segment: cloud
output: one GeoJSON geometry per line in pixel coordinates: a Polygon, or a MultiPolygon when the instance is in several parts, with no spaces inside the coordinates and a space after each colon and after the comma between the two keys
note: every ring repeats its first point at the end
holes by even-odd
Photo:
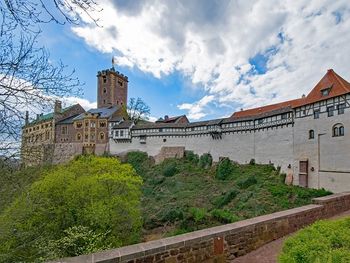
{"type": "Polygon", "coordinates": [[[194,103],[184,103],[180,105],[178,105],[178,108],[181,110],[188,110],[188,116],[190,119],[197,120],[203,118],[207,114],[204,112],[209,103],[213,101],[214,100],[214,96],[212,95],[208,95],[210,96],[205,96],[201,99],[198,101],[194,103]]]}
{"type": "Polygon", "coordinates": [[[77,97],[65,97],[60,100],[65,104],[66,107],[69,106],[73,105],[78,103],[79,104],[86,110],[92,109],[93,108],[97,108],[97,102],[90,102],[89,100],[77,97]]]}
{"type": "MultiPolygon", "coordinates": [[[[120,65],[138,68],[159,78],[178,71],[191,80],[193,84],[203,88],[206,95],[218,104],[231,104],[235,109],[252,107],[298,97],[309,91],[325,73],[328,68],[333,68],[347,79],[350,79],[348,65],[350,58],[350,5],[348,0],[311,0],[266,1],[260,0],[210,1],[205,4],[200,0],[189,0],[167,1],[152,0],[148,1],[101,0],[100,4],[103,9],[100,15],[102,27],[97,27],[92,22],[72,28],[74,33],[85,40],[87,44],[104,53],[118,54],[116,61],[120,65]]],[[[195,110],[189,106],[199,107],[202,100],[179,105],[179,108],[188,110],[192,118],[204,118],[209,109],[195,110]]]]}

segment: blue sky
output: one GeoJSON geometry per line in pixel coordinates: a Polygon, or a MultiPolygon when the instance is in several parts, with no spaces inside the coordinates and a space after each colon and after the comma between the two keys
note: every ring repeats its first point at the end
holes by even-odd
{"type": "Polygon", "coordinates": [[[79,25],[58,25],[51,23],[42,26],[43,32],[40,43],[48,49],[53,61],[61,60],[75,70],[80,80],[85,83],[83,97],[86,101],[85,106],[89,108],[96,99],[96,71],[110,67],[113,55],[118,63],[115,68],[129,77],[129,97],[141,97],[151,108],[151,116],[157,118],[161,116],[187,114],[191,120],[216,118],[230,115],[241,108],[249,108],[299,97],[310,90],[325,73],[328,68],[334,68],[340,75],[349,80],[350,43],[350,4],[346,0],[332,1],[323,0],[305,1],[240,1],[213,1],[206,5],[198,0],[181,0],[169,2],[153,0],[145,1],[102,0],[98,3],[103,10],[94,15],[100,19],[98,28],[88,17],[81,16],[83,22],[79,25]]]}

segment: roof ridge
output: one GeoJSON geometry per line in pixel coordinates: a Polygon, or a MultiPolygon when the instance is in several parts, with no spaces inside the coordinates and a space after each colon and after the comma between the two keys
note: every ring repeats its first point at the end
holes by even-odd
{"type": "Polygon", "coordinates": [[[349,89],[344,85],[344,81],[345,82],[350,85],[350,83],[349,83],[341,77],[332,69],[330,69],[329,72],[332,73],[332,74],[338,83],[342,86],[345,91],[350,91],[350,89],[349,89]]]}

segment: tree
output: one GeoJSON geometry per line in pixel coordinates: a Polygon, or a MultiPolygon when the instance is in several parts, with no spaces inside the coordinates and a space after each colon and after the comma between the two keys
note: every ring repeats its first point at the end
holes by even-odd
{"type": "Polygon", "coordinates": [[[98,250],[126,245],[139,241],[142,222],[140,208],[141,186],[142,180],[129,164],[122,164],[117,159],[104,157],[82,156],[66,165],[60,165],[52,169],[39,180],[32,184],[28,191],[24,191],[0,216],[0,262],[28,262],[76,255],[82,253],[96,252],[98,250]]]}
{"type": "Polygon", "coordinates": [[[45,48],[39,45],[38,38],[41,32],[40,23],[56,22],[60,24],[69,23],[79,24],[81,16],[86,16],[96,21],[91,14],[98,10],[94,0],[55,0],[48,4],[41,0],[7,0],[0,2],[1,27],[0,32],[0,156],[13,156],[18,154],[21,128],[24,122],[24,114],[25,110],[38,113],[51,108],[54,100],[58,97],[69,95],[79,95],[81,91],[81,84],[74,74],[74,70],[69,70],[62,62],[54,63],[49,59],[49,54],[45,48]]]}
{"type": "Polygon", "coordinates": [[[150,107],[140,98],[134,99],[136,98],[130,98],[127,109],[127,112],[130,120],[132,120],[136,123],[140,121],[141,120],[148,120],[150,113],[150,107]]]}

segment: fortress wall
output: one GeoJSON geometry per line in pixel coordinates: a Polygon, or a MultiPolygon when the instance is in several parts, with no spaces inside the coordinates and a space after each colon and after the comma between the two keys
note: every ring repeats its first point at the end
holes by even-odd
{"type": "Polygon", "coordinates": [[[110,139],[110,146],[109,146],[111,154],[121,154],[129,151],[133,151],[137,150],[147,152],[150,156],[154,156],[158,155],[162,147],[185,147],[185,150],[190,150],[197,154],[201,155],[205,153],[210,153],[215,161],[219,161],[220,157],[228,157],[232,160],[241,163],[248,163],[251,159],[255,159],[257,163],[274,163],[275,166],[281,166],[282,170],[286,171],[288,166],[293,160],[293,128],[290,124],[290,126],[276,129],[262,130],[233,133],[223,133],[221,139],[213,139],[211,135],[207,134],[199,135],[175,136],[148,136],[145,144],[141,144],[139,138],[134,137],[131,142],[121,142],[117,143],[110,139]]]}

